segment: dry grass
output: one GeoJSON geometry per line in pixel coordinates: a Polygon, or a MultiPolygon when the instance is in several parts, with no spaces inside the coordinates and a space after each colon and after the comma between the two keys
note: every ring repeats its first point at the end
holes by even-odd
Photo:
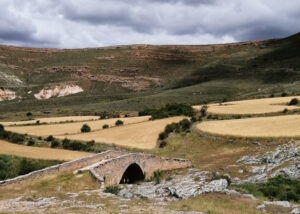
{"type": "Polygon", "coordinates": [[[112,143],[116,145],[121,146],[142,149],[152,149],[156,147],[156,145],[159,133],[163,131],[166,125],[174,122],[178,122],[186,117],[175,117],[158,120],[152,121],[143,122],[141,123],[118,127],[108,129],[94,132],[78,134],[74,135],[54,136],[58,138],[63,138],[67,137],[68,139],[77,140],[81,140],[85,141],[94,140],[100,143],[112,143]]]}
{"type": "Polygon", "coordinates": [[[65,150],[59,149],[53,149],[47,148],[33,147],[15,144],[0,140],[0,148],[1,146],[0,154],[4,154],[13,155],[30,158],[36,159],[53,160],[60,160],[67,161],[77,159],[86,156],[91,155],[91,153],[72,151],[65,150]]]}
{"type": "Polygon", "coordinates": [[[24,121],[6,122],[0,122],[1,124],[5,126],[20,125],[30,124],[34,124],[38,121],[40,121],[40,123],[58,123],[72,121],[76,122],[79,121],[83,121],[98,120],[99,118],[99,116],[70,116],[66,117],[57,117],[41,118],[37,118],[33,120],[24,121]]]}
{"type": "Polygon", "coordinates": [[[213,134],[224,135],[228,136],[251,137],[300,137],[300,115],[288,115],[286,116],[279,116],[267,117],[251,118],[235,120],[231,120],[213,121],[203,122],[197,125],[197,128],[201,131],[213,134]]]}
{"type": "MultiPolygon", "coordinates": [[[[213,114],[228,114],[232,115],[239,114],[257,114],[274,113],[283,111],[285,109],[291,110],[300,108],[299,106],[288,106],[287,103],[293,98],[295,98],[300,99],[300,96],[296,96],[292,97],[287,97],[267,98],[261,99],[247,100],[230,102],[226,102],[221,104],[209,104],[208,107],[207,112],[213,114]]],[[[203,106],[194,106],[195,109],[199,110],[203,106]]]]}
{"type": "Polygon", "coordinates": [[[170,203],[169,206],[172,209],[187,211],[197,211],[214,214],[220,214],[218,213],[227,214],[258,214],[263,212],[257,210],[256,207],[259,203],[256,201],[251,199],[243,198],[236,196],[230,196],[222,194],[207,194],[209,195],[204,195],[193,198],[191,198],[170,203]]]}
{"type": "Polygon", "coordinates": [[[138,123],[146,121],[148,121],[150,117],[148,116],[144,116],[142,117],[135,117],[121,118],[117,118],[101,120],[94,121],[78,122],[73,123],[53,124],[46,125],[20,126],[10,126],[5,128],[6,130],[18,133],[31,135],[36,136],[43,136],[43,137],[51,135],[55,135],[76,134],[81,133],[81,128],[83,124],[88,124],[91,128],[92,131],[101,130],[103,125],[106,124],[110,126],[114,126],[116,121],[119,119],[123,121],[125,125],[127,124],[138,123]]]}

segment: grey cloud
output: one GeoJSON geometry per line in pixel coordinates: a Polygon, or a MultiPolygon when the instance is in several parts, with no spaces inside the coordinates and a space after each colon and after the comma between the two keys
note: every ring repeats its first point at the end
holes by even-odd
{"type": "Polygon", "coordinates": [[[226,1],[220,0],[100,0],[70,0],[66,1],[52,0],[29,0],[25,1],[19,0],[1,0],[0,5],[0,43],[23,45],[27,46],[72,48],[139,43],[164,44],[195,44],[220,43],[287,36],[300,30],[300,11],[300,0],[286,1],[283,5],[280,0],[230,0],[226,1]]]}

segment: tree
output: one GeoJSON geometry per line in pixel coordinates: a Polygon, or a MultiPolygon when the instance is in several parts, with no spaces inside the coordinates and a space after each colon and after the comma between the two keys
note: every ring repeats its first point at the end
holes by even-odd
{"type": "Polygon", "coordinates": [[[83,133],[90,132],[91,130],[90,126],[89,126],[86,124],[84,124],[81,129],[82,134],[83,133]]]}
{"type": "Polygon", "coordinates": [[[27,112],[26,115],[29,119],[33,114],[31,112],[27,112]]]}

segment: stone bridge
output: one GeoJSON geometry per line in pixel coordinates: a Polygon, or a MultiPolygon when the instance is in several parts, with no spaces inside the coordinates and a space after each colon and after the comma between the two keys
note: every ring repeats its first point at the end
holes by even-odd
{"type": "Polygon", "coordinates": [[[75,170],[90,170],[90,172],[94,178],[101,183],[101,186],[123,183],[133,183],[136,181],[150,178],[156,170],[169,170],[190,167],[192,166],[191,161],[182,159],[170,158],[166,158],[140,153],[130,153],[123,151],[116,151],[111,150],[104,152],[56,165],[43,169],[31,172],[31,173],[14,178],[2,181],[0,181],[0,187],[3,186],[32,180],[45,175],[66,171],[75,170]]]}
{"type": "Polygon", "coordinates": [[[141,153],[128,153],[130,154],[125,154],[118,157],[106,160],[101,162],[90,169],[91,174],[102,184],[107,185],[112,185],[122,183],[133,183],[140,180],[147,179],[151,178],[156,170],[169,170],[183,168],[191,167],[192,165],[191,161],[183,159],[169,158],[164,158],[152,155],[145,154],[141,153]]]}

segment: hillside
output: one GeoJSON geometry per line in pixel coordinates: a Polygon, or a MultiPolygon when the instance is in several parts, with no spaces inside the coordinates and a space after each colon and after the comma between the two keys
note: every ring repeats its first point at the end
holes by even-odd
{"type": "Polygon", "coordinates": [[[233,100],[257,97],[268,97],[272,94],[280,94],[284,91],[290,94],[300,93],[300,88],[297,83],[300,72],[300,33],[288,38],[217,45],[167,46],[138,45],[84,49],[48,49],[26,48],[7,46],[0,46],[0,112],[36,111],[42,109],[50,112],[56,109],[65,110],[71,109],[75,111],[84,112],[111,110],[131,111],[143,109],[147,106],[160,106],[164,104],[178,102],[196,104],[225,100],[233,100]]]}

